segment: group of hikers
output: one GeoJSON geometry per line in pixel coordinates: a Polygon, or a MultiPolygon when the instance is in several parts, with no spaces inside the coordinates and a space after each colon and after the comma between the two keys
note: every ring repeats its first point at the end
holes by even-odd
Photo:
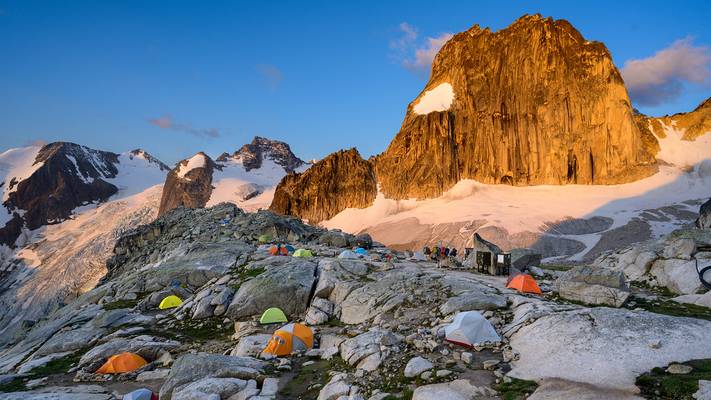
{"type": "Polygon", "coordinates": [[[441,244],[438,246],[431,246],[433,247],[425,246],[422,253],[433,261],[437,261],[443,260],[449,257],[456,258],[457,254],[457,249],[453,247],[452,248],[443,246],[441,244]]]}

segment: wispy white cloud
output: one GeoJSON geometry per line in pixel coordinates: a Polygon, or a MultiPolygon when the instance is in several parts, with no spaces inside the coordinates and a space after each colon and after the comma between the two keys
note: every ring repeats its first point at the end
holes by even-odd
{"type": "Polygon", "coordinates": [[[27,140],[24,144],[24,146],[44,146],[48,144],[49,143],[45,140],[41,139],[35,139],[33,140],[27,140]]]}
{"type": "Polygon", "coordinates": [[[261,74],[264,79],[266,84],[272,92],[276,90],[280,84],[283,79],[283,75],[280,69],[273,65],[269,64],[256,64],[256,70],[261,74]]]}
{"type": "Polygon", "coordinates": [[[451,33],[443,33],[436,37],[426,37],[422,40],[419,40],[419,33],[417,29],[406,22],[402,22],[398,28],[399,32],[399,36],[391,40],[389,44],[391,51],[391,57],[411,72],[419,74],[425,74],[429,72],[434,58],[443,45],[453,36],[451,33]]]}
{"type": "Polygon", "coordinates": [[[191,124],[181,123],[176,123],[171,116],[166,114],[157,118],[148,119],[147,121],[152,125],[156,126],[162,129],[191,134],[198,137],[209,138],[215,138],[220,136],[219,130],[215,128],[194,128],[191,124]]]}
{"type": "Polygon", "coordinates": [[[711,52],[707,46],[697,46],[692,43],[692,38],[687,38],[676,41],[668,47],[657,52],[652,56],[642,59],[635,59],[626,61],[621,71],[624,80],[632,100],[639,105],[655,106],[670,101],[681,95],[685,84],[708,85],[710,76],[711,52]]]}

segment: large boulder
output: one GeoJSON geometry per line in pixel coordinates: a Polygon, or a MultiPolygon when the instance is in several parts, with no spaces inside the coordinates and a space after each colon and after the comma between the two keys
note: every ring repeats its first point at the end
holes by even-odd
{"type": "Polygon", "coordinates": [[[307,310],[305,318],[305,322],[310,325],[318,325],[322,324],[326,322],[333,316],[334,312],[334,304],[328,300],[317,297],[314,297],[311,304],[307,310]]]}
{"type": "Polygon", "coordinates": [[[129,339],[122,338],[118,338],[102,344],[91,349],[80,358],[79,365],[82,369],[89,372],[93,372],[103,364],[109,357],[120,353],[127,352],[136,353],[148,361],[153,361],[163,352],[176,349],[181,344],[173,340],[159,341],[153,337],[144,335],[129,339]]]}
{"type": "Polygon", "coordinates": [[[501,295],[489,293],[482,293],[477,291],[475,292],[465,292],[457,296],[449,298],[446,302],[439,307],[440,312],[445,315],[460,311],[481,310],[492,310],[505,307],[507,304],[506,298],[501,295]]]}
{"type": "Polygon", "coordinates": [[[210,399],[210,396],[220,399],[227,398],[241,391],[247,387],[247,381],[242,379],[234,378],[217,378],[207,377],[191,383],[174,390],[172,400],[203,400],[210,399]]]}
{"type": "Polygon", "coordinates": [[[540,264],[542,259],[542,255],[538,252],[532,249],[524,248],[515,248],[510,251],[511,257],[511,267],[516,269],[520,271],[524,271],[531,267],[538,267],[540,264]]]}
{"type": "Polygon", "coordinates": [[[332,378],[320,391],[317,400],[335,400],[345,398],[347,398],[351,391],[352,387],[346,380],[347,376],[345,375],[347,374],[337,373],[332,378]]]}
{"type": "Polygon", "coordinates": [[[78,350],[82,348],[93,344],[107,332],[103,329],[91,327],[86,327],[79,329],[61,331],[54,335],[37,350],[32,357],[39,357],[51,354],[78,350]]]}
{"type": "Polygon", "coordinates": [[[465,379],[458,379],[450,382],[420,386],[413,392],[412,400],[431,400],[435,399],[442,400],[473,400],[481,398],[488,398],[496,393],[492,390],[485,387],[478,387],[474,385],[469,381],[465,379]]]}
{"type": "Polygon", "coordinates": [[[711,199],[701,205],[699,212],[699,216],[695,223],[698,228],[703,229],[711,229],[711,199]]]}
{"type": "Polygon", "coordinates": [[[239,357],[202,353],[196,354],[185,354],[178,358],[172,367],[170,374],[160,390],[160,399],[165,400],[171,400],[175,390],[193,382],[199,381],[204,378],[236,378],[242,380],[256,379],[260,377],[266,365],[263,361],[249,357],[239,357]]]}
{"type": "Polygon", "coordinates": [[[418,376],[424,372],[433,369],[434,365],[428,360],[422,357],[418,356],[409,360],[405,367],[404,372],[404,376],[408,378],[413,378],[418,376]]]}
{"type": "Polygon", "coordinates": [[[265,348],[272,336],[269,334],[254,334],[256,335],[251,335],[240,338],[238,343],[229,355],[236,356],[246,356],[257,357],[265,348]]]}
{"type": "Polygon", "coordinates": [[[315,281],[316,265],[309,261],[295,259],[282,266],[267,268],[263,273],[241,285],[228,308],[226,315],[233,318],[238,319],[260,314],[269,307],[277,307],[281,309],[289,316],[293,316],[303,313],[308,307],[310,294],[315,281]]]}
{"type": "Polygon", "coordinates": [[[626,301],[630,294],[623,272],[587,266],[578,266],[564,273],[556,282],[560,296],[565,299],[571,300],[593,305],[607,305],[619,307],[626,301]]]}
{"type": "Polygon", "coordinates": [[[426,288],[435,290],[435,284],[429,276],[422,275],[418,269],[404,268],[377,275],[369,275],[365,284],[358,282],[344,282],[335,286],[330,296],[330,300],[341,306],[341,321],[347,324],[359,324],[367,321],[375,317],[394,310],[403,304],[408,297],[426,288]],[[346,296],[342,297],[338,295],[340,290],[346,296]]]}
{"type": "Polygon", "coordinates": [[[694,239],[688,238],[679,238],[669,243],[664,249],[662,254],[664,258],[670,259],[674,258],[686,260],[690,260],[692,256],[696,250],[696,243],[694,239]]]}
{"type": "Polygon", "coordinates": [[[374,371],[388,354],[388,347],[397,345],[402,339],[390,331],[375,329],[346,340],[340,344],[341,358],[349,364],[368,371],[374,371]]]}
{"type": "Polygon", "coordinates": [[[652,265],[650,269],[650,273],[656,280],[657,285],[666,287],[672,292],[678,294],[693,294],[704,288],[700,280],[696,268],[696,260],[672,259],[658,259],[652,265]]]}
{"type": "Polygon", "coordinates": [[[639,375],[656,367],[663,367],[670,363],[711,357],[711,348],[707,344],[711,321],[689,318],[674,317],[643,311],[635,312],[628,310],[603,307],[596,307],[549,313],[522,327],[510,337],[510,345],[519,358],[512,362],[511,377],[538,381],[549,378],[558,378],[590,385],[636,392],[635,380],[639,375]]]}

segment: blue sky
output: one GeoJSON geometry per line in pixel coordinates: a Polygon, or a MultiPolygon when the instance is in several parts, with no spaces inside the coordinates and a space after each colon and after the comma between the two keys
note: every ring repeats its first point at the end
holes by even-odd
{"type": "MultiPolygon", "coordinates": [[[[202,149],[212,155],[235,150],[256,135],[285,140],[303,159],[318,158],[338,149],[355,146],[366,156],[382,152],[400,127],[407,104],[419,93],[428,75],[406,67],[418,48],[445,33],[462,31],[475,24],[501,30],[526,12],[567,19],[588,39],[605,42],[619,69],[628,61],[648,58],[677,42],[691,50],[711,46],[711,4],[705,1],[669,2],[475,1],[285,2],[81,1],[0,1],[0,150],[37,140],[48,141],[65,140],[115,152],[141,147],[171,164],[202,149]],[[415,33],[405,48],[394,49],[392,44],[403,38],[403,22],[415,33]]],[[[695,82],[675,81],[675,90],[660,105],[637,105],[644,112],[655,115],[690,110],[711,94],[708,78],[697,78],[695,82]]]]}

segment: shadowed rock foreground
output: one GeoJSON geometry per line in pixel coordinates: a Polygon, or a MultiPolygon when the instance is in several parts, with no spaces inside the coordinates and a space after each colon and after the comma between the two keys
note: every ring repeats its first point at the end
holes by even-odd
{"type": "Polygon", "coordinates": [[[411,253],[395,251],[374,243],[366,257],[338,258],[344,249],[371,245],[370,239],[317,228],[269,212],[245,213],[229,203],[206,209],[177,208],[149,224],[138,227],[119,238],[101,284],[32,326],[0,350],[0,387],[3,398],[116,399],[137,387],[148,387],[165,399],[380,399],[410,396],[414,399],[473,399],[520,398],[526,393],[541,400],[572,392],[590,398],[642,398],[635,379],[654,368],[688,360],[711,358],[711,350],[705,345],[711,313],[684,314],[685,306],[649,286],[680,293],[699,291],[686,276],[688,260],[705,258],[701,249],[709,237],[707,230],[680,231],[666,239],[623,252],[629,256],[606,254],[595,265],[563,272],[529,267],[543,290],[541,297],[505,288],[506,278],[479,274],[463,269],[443,269],[428,261],[414,261],[411,253]],[[305,322],[315,333],[314,349],[279,358],[262,357],[262,351],[277,326],[257,323],[262,312],[268,307],[280,307],[291,321],[305,322]],[[480,311],[502,340],[467,348],[444,341],[444,329],[459,311],[480,311]],[[126,351],[138,354],[149,364],[128,374],[106,375],[94,373],[111,355],[126,351]],[[261,243],[267,237],[313,251],[315,257],[270,256],[261,243]],[[172,293],[185,301],[176,309],[158,310],[161,300],[172,293]],[[663,313],[650,305],[678,305],[678,315],[663,313]]]}

